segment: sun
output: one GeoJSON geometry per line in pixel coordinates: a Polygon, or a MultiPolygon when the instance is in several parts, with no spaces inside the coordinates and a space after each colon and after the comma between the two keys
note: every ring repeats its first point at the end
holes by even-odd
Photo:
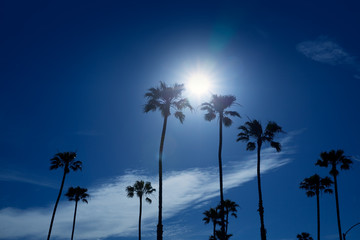
{"type": "Polygon", "coordinates": [[[189,75],[186,87],[191,93],[195,95],[200,96],[207,94],[210,90],[211,86],[211,80],[210,76],[202,72],[197,72],[189,75]]]}

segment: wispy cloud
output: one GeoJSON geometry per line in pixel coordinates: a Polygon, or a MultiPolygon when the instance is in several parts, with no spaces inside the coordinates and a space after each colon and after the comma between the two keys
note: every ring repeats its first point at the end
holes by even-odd
{"type": "MultiPolygon", "coordinates": [[[[76,232],[77,239],[102,239],[112,236],[133,236],[137,235],[138,209],[138,201],[134,199],[127,199],[125,191],[125,187],[140,179],[157,183],[157,176],[146,176],[134,171],[110,180],[106,183],[89,188],[91,198],[88,205],[84,204],[79,205],[76,232]]],[[[218,195],[218,172],[216,167],[197,168],[181,171],[165,172],[163,183],[164,193],[163,199],[164,203],[164,218],[168,219],[186,210],[200,206],[218,195]]],[[[52,206],[47,207],[21,210],[12,208],[7,208],[0,210],[0,239],[38,239],[45,238],[52,210],[52,206]]],[[[255,178],[256,174],[256,155],[250,154],[242,162],[233,162],[224,166],[224,185],[225,191],[239,186],[255,178]]],[[[71,228],[73,209],[73,203],[62,201],[56,216],[53,231],[53,236],[59,239],[67,239],[71,228]]],[[[291,138],[291,133],[282,142],[284,148],[282,152],[276,154],[273,149],[265,149],[262,153],[263,158],[262,171],[264,173],[284,165],[290,161],[291,149],[286,147],[288,142],[291,138]]],[[[143,219],[144,236],[152,238],[156,228],[157,212],[157,197],[155,194],[153,204],[144,206],[143,219]]],[[[171,230],[165,227],[164,235],[170,237],[174,232],[175,227],[171,230]]],[[[185,232],[186,228],[180,231],[185,232]]],[[[153,184],[156,189],[157,184],[153,184]]]]}
{"type": "Polygon", "coordinates": [[[31,184],[46,187],[53,188],[57,188],[57,187],[47,181],[41,180],[39,180],[39,177],[35,177],[33,176],[31,177],[20,172],[16,171],[6,170],[2,170],[0,173],[0,181],[4,181],[19,182],[31,184]]]}
{"type": "Polygon", "coordinates": [[[355,58],[348,53],[340,46],[335,42],[324,36],[322,36],[312,41],[305,41],[298,44],[296,48],[301,53],[315,61],[332,65],[347,64],[351,65],[355,64],[355,58]]]}

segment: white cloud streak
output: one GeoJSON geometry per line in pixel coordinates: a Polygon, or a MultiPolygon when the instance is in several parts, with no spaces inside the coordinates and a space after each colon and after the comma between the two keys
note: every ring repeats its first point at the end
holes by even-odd
{"type": "MultiPolygon", "coordinates": [[[[113,236],[137,236],[138,212],[139,203],[137,199],[127,199],[125,191],[125,187],[132,184],[137,180],[142,179],[153,183],[157,182],[157,176],[144,176],[135,171],[113,179],[102,185],[89,188],[90,197],[89,204],[79,204],[75,234],[77,239],[103,239],[113,236]]],[[[212,198],[217,197],[219,193],[218,184],[218,167],[198,168],[165,173],[163,181],[163,207],[163,213],[164,219],[168,219],[188,209],[199,207],[212,198]]],[[[20,210],[22,209],[7,208],[0,210],[0,239],[44,239],[47,233],[53,205],[46,207],[20,210]]],[[[256,177],[256,154],[250,154],[242,161],[230,163],[224,166],[224,191],[240,186],[256,177]]],[[[54,239],[68,239],[71,233],[72,219],[74,207],[72,202],[61,201],[55,219],[52,235],[54,239]]],[[[262,173],[282,166],[290,161],[291,150],[285,147],[282,152],[278,153],[269,148],[262,151],[262,173]]],[[[144,204],[143,213],[143,230],[144,236],[154,237],[157,223],[157,192],[152,198],[153,204],[144,204]]],[[[164,236],[171,236],[174,230],[164,227],[164,236]]],[[[291,138],[290,133],[282,142],[284,146],[291,138]]],[[[157,188],[157,183],[152,185],[157,188]]]]}

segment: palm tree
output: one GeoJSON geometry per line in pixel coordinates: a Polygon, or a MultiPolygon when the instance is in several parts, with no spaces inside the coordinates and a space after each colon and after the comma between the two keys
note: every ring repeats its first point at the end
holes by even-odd
{"type": "MultiPolygon", "coordinates": [[[[139,236],[139,240],[141,240],[141,226],[142,206],[142,200],[144,195],[150,195],[155,191],[157,191],[153,188],[152,187],[150,182],[143,183],[145,182],[142,180],[138,181],[137,180],[133,186],[128,186],[126,187],[127,197],[132,198],[134,195],[135,194],[139,197],[140,201],[139,216],[139,230],[138,228],[139,236]]],[[[148,197],[146,197],[145,199],[149,204],[153,201],[148,197]]]]}
{"type": "Polygon", "coordinates": [[[228,199],[224,201],[224,207],[225,225],[225,230],[226,236],[228,231],[229,218],[229,214],[234,217],[237,218],[237,209],[239,206],[238,204],[228,199]]]}
{"type": "Polygon", "coordinates": [[[209,224],[210,222],[210,220],[213,224],[213,235],[210,236],[209,240],[216,240],[216,225],[222,223],[219,220],[220,217],[218,212],[218,208],[214,209],[215,208],[210,208],[210,210],[208,210],[203,213],[206,216],[203,219],[203,220],[205,224],[209,224]]]}
{"type": "Polygon", "coordinates": [[[80,188],[78,185],[76,188],[70,187],[65,195],[67,196],[69,201],[75,201],[75,207],[73,220],[73,224],[72,231],[71,240],[73,240],[75,226],[77,209],[78,202],[81,200],[83,202],[88,203],[87,199],[89,196],[90,195],[86,193],[88,189],[84,188],[80,188]]]}
{"type": "Polygon", "coordinates": [[[64,184],[66,175],[70,172],[70,169],[74,171],[81,170],[82,168],[82,162],[80,161],[76,161],[77,154],[74,152],[65,152],[61,153],[57,153],[52,159],[50,159],[51,163],[50,170],[52,170],[60,168],[64,168],[64,172],[61,184],[60,189],[54,208],[52,216],[47,239],[48,240],[50,239],[53,223],[57,207],[58,204],[61,196],[64,184]]]}
{"type": "Polygon", "coordinates": [[[192,111],[192,107],[189,102],[187,98],[182,98],[182,93],[185,89],[183,84],[174,84],[174,86],[167,86],[164,82],[160,82],[160,86],[155,88],[150,88],[145,95],[147,102],[144,107],[144,112],[147,113],[150,111],[160,110],[161,114],[164,119],[160,143],[159,156],[159,207],[157,231],[157,240],[162,240],[163,233],[162,216],[162,161],[163,149],[168,118],[171,114],[171,109],[175,109],[175,113],[174,115],[182,124],[186,116],[181,112],[188,107],[192,111]]]}
{"type": "Polygon", "coordinates": [[[317,202],[317,239],[320,240],[320,207],[319,198],[320,192],[328,193],[330,194],[334,191],[330,188],[333,183],[333,181],[328,177],[322,178],[317,174],[314,175],[308,178],[305,178],[300,184],[300,189],[308,190],[306,192],[306,196],[311,197],[316,196],[317,202]]]}
{"type": "Polygon", "coordinates": [[[260,168],[260,160],[261,148],[264,143],[269,142],[271,147],[275,148],[277,152],[281,152],[281,144],[274,141],[275,134],[283,132],[281,127],[276,123],[270,120],[264,130],[261,124],[258,120],[249,120],[243,125],[239,127],[241,131],[238,135],[237,141],[243,141],[247,142],[247,150],[253,151],[253,150],[257,149],[257,180],[258,184],[259,204],[259,209],[258,209],[260,217],[261,226],[260,230],[261,234],[261,240],[266,240],[266,231],[264,221],[264,209],[263,204],[261,187],[260,168]],[[254,141],[250,141],[251,138],[254,141]]]}
{"type": "Polygon", "coordinates": [[[235,104],[236,98],[235,96],[229,95],[221,96],[223,95],[216,95],[214,94],[209,102],[202,103],[201,110],[208,111],[205,115],[205,121],[213,121],[218,115],[219,121],[219,146],[218,151],[219,171],[220,193],[220,201],[221,207],[220,211],[221,223],[221,232],[223,235],[222,240],[225,238],[225,231],[224,208],[223,184],[222,163],[222,126],[228,127],[232,125],[232,121],[230,116],[235,116],[240,117],[239,113],[235,111],[224,111],[235,104]]]}
{"type": "Polygon", "coordinates": [[[309,233],[303,232],[302,233],[297,235],[298,240],[313,240],[313,239],[310,235],[309,233]]]}
{"type": "Polygon", "coordinates": [[[329,152],[322,152],[320,155],[320,159],[316,163],[315,165],[317,165],[321,167],[327,167],[331,165],[330,175],[332,175],[334,179],[334,185],[336,202],[337,218],[338,223],[339,239],[342,240],[340,217],[339,203],[338,196],[337,177],[339,173],[338,169],[337,171],[337,166],[340,165],[340,169],[343,170],[348,170],[353,162],[348,157],[344,156],[344,151],[342,150],[332,150],[329,152]]]}

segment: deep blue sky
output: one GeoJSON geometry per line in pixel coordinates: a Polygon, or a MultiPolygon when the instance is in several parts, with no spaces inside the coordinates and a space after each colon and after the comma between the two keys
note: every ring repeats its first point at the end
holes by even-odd
{"type": "MultiPolygon", "coordinates": [[[[169,84],[186,82],[184,76],[195,69],[203,69],[214,74],[214,93],[235,95],[240,106],[233,107],[244,117],[234,121],[234,125],[225,130],[223,156],[226,197],[240,204],[238,218],[230,222],[230,230],[234,235],[232,239],[260,239],[254,161],[253,153],[245,152],[245,143],[236,143],[237,127],[249,118],[260,119],[264,125],[269,120],[274,120],[288,132],[279,138],[285,148],[281,154],[265,148],[264,155],[263,189],[265,212],[265,222],[269,239],[288,240],[296,238],[296,234],[305,231],[316,237],[316,201],[307,197],[298,187],[301,181],[315,173],[325,176],[329,171],[314,166],[320,152],[343,148],[346,155],[354,156],[354,164],[351,170],[340,173],[339,182],[341,214],[344,231],[360,220],[359,164],[360,80],[360,61],[359,4],[355,1],[270,1],[237,1],[145,2],[127,3],[118,1],[0,1],[0,8],[0,147],[1,151],[0,188],[0,239],[34,239],[45,238],[62,176],[61,170],[49,171],[49,159],[59,151],[77,151],[79,160],[83,161],[83,171],[69,174],[64,187],[79,185],[88,188],[91,198],[88,205],[80,204],[76,233],[77,239],[137,239],[138,199],[126,199],[124,188],[139,179],[150,180],[157,187],[157,156],[162,124],[160,112],[143,114],[144,92],[163,81],[169,84]]],[[[170,118],[165,143],[164,168],[164,227],[166,239],[208,239],[212,228],[202,223],[202,212],[218,204],[217,159],[218,134],[216,122],[206,123],[198,107],[202,100],[210,100],[208,95],[200,100],[186,93],[197,111],[188,112],[183,126],[174,118],[170,118]]],[[[321,200],[322,239],[338,239],[334,196],[324,195],[321,200]]],[[[73,204],[62,197],[54,224],[54,239],[67,239],[71,233],[73,204]]],[[[157,215],[157,195],[152,204],[144,206],[143,240],[155,238],[157,215]]],[[[346,239],[360,238],[360,229],[353,229],[346,239]]]]}

